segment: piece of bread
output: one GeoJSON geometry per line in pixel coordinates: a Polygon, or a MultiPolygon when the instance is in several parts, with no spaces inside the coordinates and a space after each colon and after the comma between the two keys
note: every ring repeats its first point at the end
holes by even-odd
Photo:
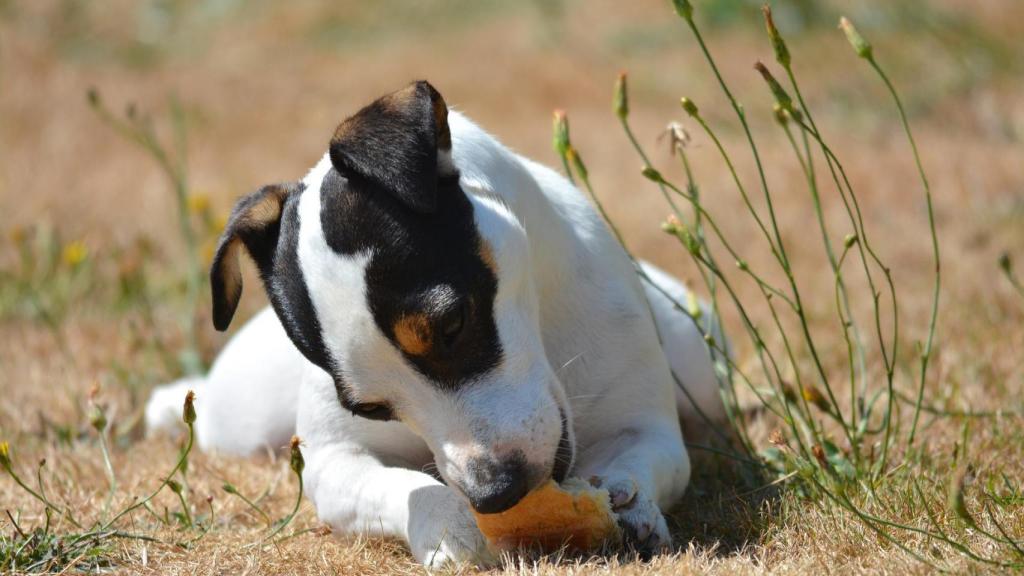
{"type": "Polygon", "coordinates": [[[620,537],[616,516],[610,506],[608,491],[595,488],[583,480],[572,478],[564,482],[561,486],[551,481],[533,490],[511,509],[495,514],[475,514],[478,526],[491,545],[498,549],[538,546],[545,551],[555,551],[564,546],[577,550],[594,550],[606,543],[617,541],[620,537]]]}

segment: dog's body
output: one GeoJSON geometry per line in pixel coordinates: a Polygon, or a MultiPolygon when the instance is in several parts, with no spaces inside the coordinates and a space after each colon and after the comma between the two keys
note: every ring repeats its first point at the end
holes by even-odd
{"type": "MultiPolygon", "coordinates": [[[[380,534],[402,538],[424,564],[481,559],[486,548],[470,511],[501,512],[550,477],[579,476],[607,487],[628,537],[639,547],[658,549],[671,543],[661,510],[679,499],[689,480],[690,466],[679,424],[706,425],[672,379],[673,369],[705,415],[720,419],[723,413],[708,351],[700,330],[672,304],[688,299],[684,287],[663,272],[644,266],[658,288],[642,285],[627,257],[583,195],[559,174],[512,153],[460,114],[448,112],[438,94],[424,82],[372,104],[338,128],[330,151],[300,184],[261,190],[240,202],[226,231],[212,275],[217,326],[226,328],[240,291],[235,253],[243,243],[258,263],[274,309],[260,312],[229,342],[206,379],[187,380],[156,390],[146,411],[150,428],[172,427],[186,389],[195,387],[199,447],[242,455],[284,445],[293,431],[303,439],[306,457],[305,484],[321,519],[340,532],[380,534]],[[382,134],[396,141],[385,160],[359,147],[382,134]],[[421,163],[425,147],[430,160],[411,177],[387,162],[421,163]],[[389,132],[397,127],[418,134],[405,140],[389,132]],[[436,183],[436,198],[415,196],[436,183]]],[[[715,331],[709,312],[702,321],[715,331]]]]}

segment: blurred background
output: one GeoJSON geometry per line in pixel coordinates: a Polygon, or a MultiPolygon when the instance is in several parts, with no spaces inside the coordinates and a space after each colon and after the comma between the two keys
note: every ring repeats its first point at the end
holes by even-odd
{"type": "MultiPolygon", "coordinates": [[[[633,126],[655,165],[677,180],[682,171],[659,136],[668,122],[678,120],[693,133],[691,157],[705,198],[728,235],[740,242],[753,237],[752,221],[741,215],[739,198],[713,146],[687,122],[677,100],[684,95],[696,101],[733,152],[743,176],[755,185],[738,126],[688,31],[664,0],[541,0],[514,2],[491,0],[339,2],[240,0],[0,0],[0,331],[5,342],[0,357],[3,384],[37,381],[39,364],[18,359],[26,349],[45,356],[61,349],[73,351],[75,373],[130,380],[144,386],[209,361],[224,338],[211,330],[205,286],[197,287],[198,313],[189,312],[188,252],[178,211],[184,207],[201,267],[235,198],[266,183],[299,178],[319,159],[337,122],[375,98],[417,79],[428,79],[456,106],[517,151],[553,166],[558,163],[550,143],[551,110],[567,110],[576,146],[588,162],[596,188],[635,252],[690,280],[696,275],[678,244],[658,230],[668,210],[653,187],[638,175],[640,165],[611,112],[612,86],[618,71],[629,71],[633,126]],[[88,104],[90,90],[117,121],[140,127],[167,153],[166,166],[88,104]],[[190,338],[196,350],[178,353],[190,338]]],[[[914,168],[882,85],[853,54],[835,24],[842,13],[855,20],[902,91],[935,186],[939,224],[950,274],[942,330],[951,330],[961,308],[985,300],[983,318],[1019,317],[1009,288],[994,279],[997,254],[1020,246],[1024,217],[1024,4],[1017,0],[777,0],[772,4],[816,117],[849,169],[863,200],[868,221],[909,295],[930,287],[927,223],[914,168]]],[[[771,119],[771,97],[751,67],[758,58],[774,65],[756,0],[696,0],[697,13],[724,74],[749,111],[780,201],[783,235],[809,273],[808,286],[830,288],[830,274],[813,275],[823,264],[820,244],[800,242],[813,221],[798,165],[771,119]]],[[[921,337],[928,299],[909,297],[910,339],[921,337]]],[[[260,289],[248,283],[242,310],[249,314],[265,302],[260,289]]],[[[831,222],[843,221],[834,193],[825,208],[831,222]]],[[[832,292],[818,299],[824,314],[832,292]]]]}

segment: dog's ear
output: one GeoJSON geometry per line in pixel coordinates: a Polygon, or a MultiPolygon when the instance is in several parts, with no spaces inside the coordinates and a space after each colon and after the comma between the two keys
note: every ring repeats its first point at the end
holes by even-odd
{"type": "Polygon", "coordinates": [[[259,268],[265,279],[271,268],[279,234],[281,218],[285,202],[289,195],[301,189],[301,183],[268,185],[240,199],[235,206],[219,241],[210,270],[210,279],[213,307],[213,320],[216,330],[223,331],[228,328],[238,305],[242,291],[242,278],[239,260],[239,251],[244,246],[259,268]]]}
{"type": "Polygon", "coordinates": [[[427,81],[418,81],[402,90],[380,98],[340,124],[336,130],[330,144],[330,155],[333,166],[346,177],[364,180],[381,187],[409,207],[419,212],[427,213],[435,211],[437,200],[438,178],[455,172],[450,161],[451,138],[447,120],[448,109],[441,95],[427,81]]]}

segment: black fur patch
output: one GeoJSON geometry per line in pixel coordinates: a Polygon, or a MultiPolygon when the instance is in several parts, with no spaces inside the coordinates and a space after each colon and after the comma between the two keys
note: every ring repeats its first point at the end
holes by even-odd
{"type": "Polygon", "coordinates": [[[321,222],[328,246],[344,256],[369,251],[372,255],[365,272],[369,308],[379,329],[420,373],[443,387],[453,388],[501,363],[502,351],[494,319],[494,301],[497,289],[497,278],[482,256],[482,242],[475,225],[472,205],[455,177],[440,178],[437,183],[437,204],[434,212],[426,214],[412,210],[372,182],[347,180],[335,170],[330,170],[323,180],[321,192],[321,222]],[[425,316],[434,335],[427,349],[413,353],[402,347],[394,328],[402,319],[411,316],[425,316]],[[458,309],[464,314],[461,330],[449,341],[444,336],[446,320],[458,309]]]}
{"type": "Polygon", "coordinates": [[[434,211],[437,205],[438,151],[451,149],[450,135],[447,123],[447,108],[439,93],[427,82],[421,80],[404,89],[380,98],[340,124],[336,130],[330,144],[330,155],[333,165],[349,179],[366,182],[393,195],[409,207],[417,211],[427,213],[434,211]]]}
{"type": "Polygon", "coordinates": [[[297,214],[301,194],[293,194],[286,204],[281,225],[280,238],[277,244],[276,255],[267,273],[261,267],[261,274],[270,300],[287,334],[299,350],[309,361],[333,375],[337,373],[322,339],[321,326],[308,292],[298,260],[297,251],[299,232],[299,220],[297,214]]]}

